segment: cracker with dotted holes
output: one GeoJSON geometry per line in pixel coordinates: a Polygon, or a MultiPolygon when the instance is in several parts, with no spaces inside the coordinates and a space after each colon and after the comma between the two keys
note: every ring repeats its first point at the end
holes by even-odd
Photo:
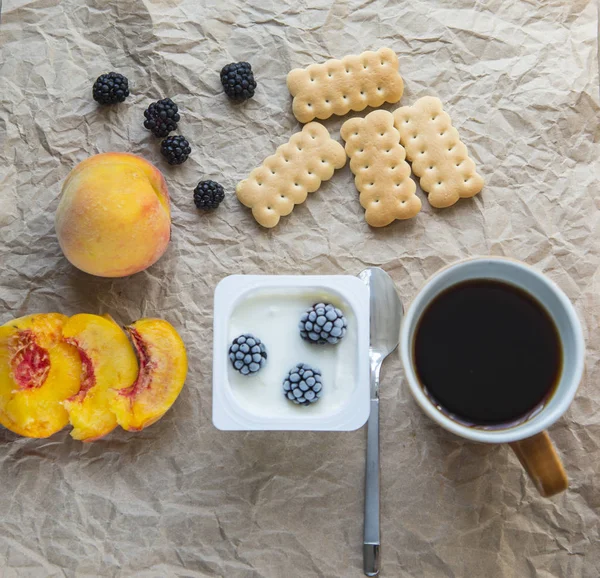
{"type": "Polygon", "coordinates": [[[405,147],[408,160],[412,162],[412,170],[420,179],[421,188],[428,193],[428,200],[433,207],[442,208],[451,206],[461,198],[469,198],[480,192],[484,184],[484,180],[476,171],[475,163],[468,155],[467,148],[461,141],[457,130],[452,126],[450,117],[444,112],[441,101],[434,97],[422,97],[413,105],[399,108],[393,112],[395,126],[400,134],[400,142],[405,147]]]}
{"type": "Polygon", "coordinates": [[[295,205],[303,203],[306,199],[309,192],[315,192],[320,186],[322,181],[327,181],[332,177],[335,169],[342,168],[346,162],[346,154],[341,144],[331,138],[326,128],[319,123],[314,122],[305,125],[302,130],[291,137],[288,143],[280,146],[274,155],[269,156],[262,165],[254,169],[247,179],[241,181],[236,188],[236,194],[241,203],[252,209],[253,216],[260,225],[267,228],[275,227],[282,216],[289,215],[293,210],[295,205]]]}
{"type": "Polygon", "coordinates": [[[324,63],[310,65],[304,69],[294,69],[287,75],[287,86],[293,98],[293,113],[299,122],[305,123],[315,119],[326,119],[333,115],[344,115],[350,111],[363,111],[367,106],[378,107],[386,102],[395,103],[402,97],[404,86],[403,81],[398,71],[398,58],[394,51],[388,48],[383,48],[376,52],[368,51],[358,55],[349,55],[340,60],[329,60],[324,63]]]}
{"type": "Polygon", "coordinates": [[[405,159],[405,150],[400,144],[399,134],[394,125],[393,115],[384,109],[369,113],[365,118],[353,118],[342,124],[341,135],[346,143],[345,150],[350,159],[350,167],[355,177],[355,184],[360,194],[360,203],[366,211],[365,218],[368,224],[374,227],[383,227],[398,219],[408,219],[413,217],[421,210],[421,201],[415,194],[416,186],[410,175],[410,168],[405,159]]]}

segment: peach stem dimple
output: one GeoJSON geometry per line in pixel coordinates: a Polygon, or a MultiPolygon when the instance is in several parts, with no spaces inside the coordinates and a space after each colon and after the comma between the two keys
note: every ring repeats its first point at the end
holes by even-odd
{"type": "Polygon", "coordinates": [[[31,330],[19,331],[15,336],[11,344],[11,367],[14,381],[17,385],[19,389],[25,390],[32,389],[42,386],[48,376],[50,369],[50,358],[47,350],[39,346],[35,341],[35,335],[31,330]]]}

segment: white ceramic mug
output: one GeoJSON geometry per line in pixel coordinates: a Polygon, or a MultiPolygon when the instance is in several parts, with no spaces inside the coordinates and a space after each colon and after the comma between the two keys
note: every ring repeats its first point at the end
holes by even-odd
{"type": "Polygon", "coordinates": [[[581,325],[572,303],[558,287],[544,275],[518,261],[496,257],[483,257],[464,260],[444,268],[430,278],[411,303],[402,325],[400,340],[400,352],[409,387],[416,401],[426,414],[448,431],[470,440],[487,443],[509,443],[541,494],[548,497],[564,490],[568,485],[567,478],[559,458],[545,430],[563,415],[572,401],[582,378],[584,367],[585,347],[581,325]],[[425,394],[416,374],[413,356],[415,334],[421,316],[429,304],[440,292],[458,283],[476,279],[489,279],[502,281],[526,291],[545,307],[558,329],[563,351],[563,367],[555,392],[539,412],[526,421],[504,428],[496,426],[492,429],[468,426],[454,420],[445,413],[425,394]]]}

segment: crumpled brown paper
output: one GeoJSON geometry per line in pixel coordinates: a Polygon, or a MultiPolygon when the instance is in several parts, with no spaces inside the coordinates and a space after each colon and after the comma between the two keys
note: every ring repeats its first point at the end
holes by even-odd
{"type": "MultiPolygon", "coordinates": [[[[452,436],[428,420],[410,399],[397,355],[385,363],[382,378],[382,577],[597,578],[600,574],[600,233],[598,119],[597,4],[592,1],[418,1],[306,0],[202,2],[195,0],[3,0],[0,33],[0,323],[24,314],[45,311],[109,313],[124,324],[144,315],[162,315],[180,330],[190,354],[190,374],[180,399],[162,421],[138,435],[119,431],[88,445],[70,440],[67,430],[47,440],[24,440],[4,430],[0,432],[0,575],[4,577],[164,577],[289,578],[361,576],[362,509],[365,433],[221,433],[211,426],[212,294],[217,282],[230,273],[358,274],[365,266],[380,265],[392,275],[407,303],[431,273],[456,259],[477,254],[508,255],[546,272],[573,300],[584,323],[588,348],[586,378],[569,413],[550,430],[572,480],[569,492],[550,500],[540,498],[507,447],[476,445],[452,436]],[[402,105],[428,94],[440,96],[487,183],[481,195],[440,212],[427,204],[417,218],[376,231],[367,227],[349,169],[345,167],[272,231],[260,229],[234,196],[234,185],[298,129],[284,80],[290,68],[383,46],[397,50],[406,87],[402,105]],[[71,168],[90,154],[112,150],[138,153],[163,169],[173,198],[173,240],[166,255],[151,269],[128,279],[98,279],[75,270],[62,256],[52,226],[61,183],[71,168]],[[158,142],[142,127],[142,111],[152,99],[172,96],[182,109],[180,131],[192,142],[193,154],[185,165],[171,169],[160,159],[158,142]],[[221,92],[218,72],[225,63],[250,60],[260,86],[253,101],[232,105],[221,92]],[[90,97],[93,79],[111,69],[127,74],[133,95],[117,108],[99,108],[90,97]],[[192,187],[206,177],[220,181],[229,195],[215,214],[201,214],[193,208],[192,187]]],[[[340,118],[325,123],[338,139],[340,118]]]]}

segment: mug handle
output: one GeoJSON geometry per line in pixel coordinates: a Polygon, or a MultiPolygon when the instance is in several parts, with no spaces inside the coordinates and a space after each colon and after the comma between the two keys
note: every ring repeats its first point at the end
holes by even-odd
{"type": "Polygon", "coordinates": [[[568,479],[561,460],[546,430],[533,436],[522,440],[513,442],[509,444],[539,492],[544,497],[549,497],[568,489],[568,479]]]}

